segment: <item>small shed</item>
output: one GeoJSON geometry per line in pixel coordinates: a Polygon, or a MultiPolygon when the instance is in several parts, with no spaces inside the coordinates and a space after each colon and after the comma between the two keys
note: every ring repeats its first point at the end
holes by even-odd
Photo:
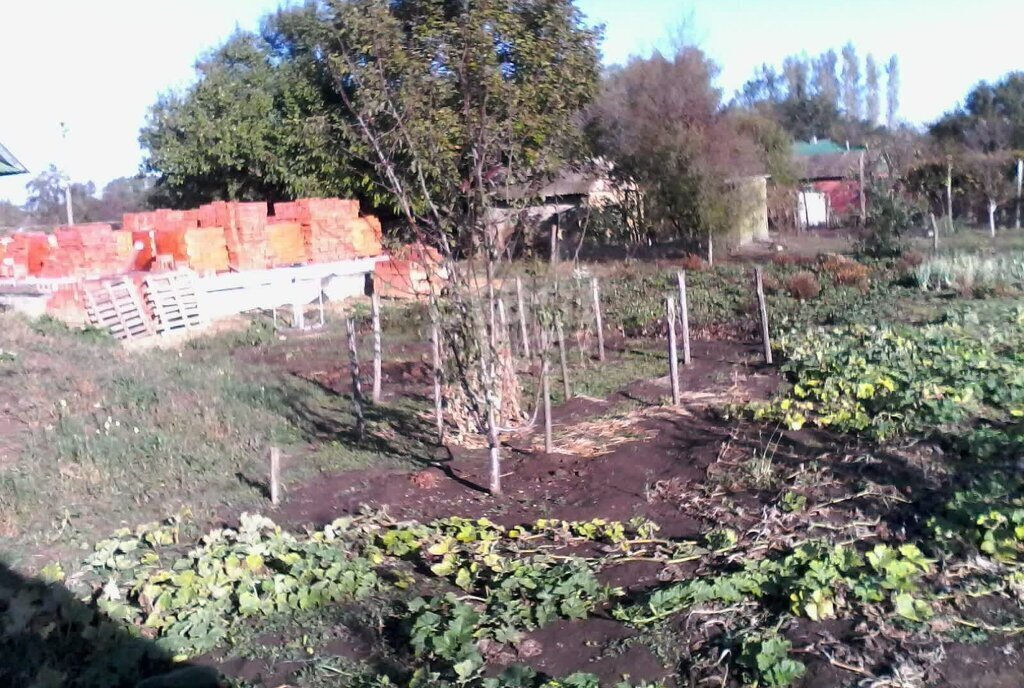
{"type": "Polygon", "coordinates": [[[843,224],[859,213],[860,186],[859,175],[861,162],[868,150],[863,147],[843,146],[829,139],[794,143],[793,156],[800,172],[801,186],[797,200],[796,216],[798,225],[802,228],[828,226],[833,227],[843,224]]]}

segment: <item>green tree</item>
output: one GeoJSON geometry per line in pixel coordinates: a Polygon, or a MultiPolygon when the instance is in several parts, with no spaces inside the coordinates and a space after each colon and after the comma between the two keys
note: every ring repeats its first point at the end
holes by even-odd
{"type": "Polygon", "coordinates": [[[718,68],[697,48],[684,45],[668,56],[657,53],[646,59],[635,58],[607,78],[601,95],[593,108],[591,126],[598,150],[615,163],[615,173],[627,181],[636,183],[643,189],[644,213],[652,237],[658,236],[703,241],[706,237],[731,230],[743,205],[731,180],[763,169],[755,142],[739,132],[734,117],[722,109],[720,92],[711,83],[718,68]]]}
{"type": "Polygon", "coordinates": [[[324,85],[326,78],[312,53],[310,37],[321,29],[315,6],[284,10],[265,19],[261,34],[239,33],[197,63],[197,82],[183,92],[163,94],[155,103],[140,134],[140,144],[147,153],[143,168],[156,175],[155,202],[183,208],[216,199],[239,200],[272,200],[302,196],[352,195],[366,174],[354,168],[343,138],[339,136],[339,104],[324,85]]]}
{"type": "Polygon", "coordinates": [[[968,147],[975,151],[989,153],[1000,150],[1015,149],[1024,149],[1024,72],[1012,72],[994,84],[982,82],[975,86],[968,95],[964,105],[945,115],[930,126],[928,131],[939,141],[968,147]]]}

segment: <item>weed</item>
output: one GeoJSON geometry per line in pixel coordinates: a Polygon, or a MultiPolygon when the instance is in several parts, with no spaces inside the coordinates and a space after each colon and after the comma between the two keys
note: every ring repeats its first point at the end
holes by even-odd
{"type": "Polygon", "coordinates": [[[789,277],[786,281],[786,289],[792,297],[800,301],[804,301],[816,298],[821,293],[821,288],[815,275],[809,271],[801,271],[789,277]]]}

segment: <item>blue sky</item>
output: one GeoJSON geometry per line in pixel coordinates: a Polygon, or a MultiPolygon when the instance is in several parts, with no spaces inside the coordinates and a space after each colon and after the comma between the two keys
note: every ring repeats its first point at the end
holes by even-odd
{"type": "MultiPolygon", "coordinates": [[[[76,180],[92,180],[99,186],[112,178],[136,173],[141,157],[136,136],[148,107],[162,90],[185,87],[193,77],[192,66],[198,54],[215,46],[239,26],[254,29],[262,15],[278,7],[282,0],[0,0],[3,46],[0,63],[0,139],[34,174],[51,162],[64,166],[76,180]],[[60,121],[66,121],[71,131],[66,142],[61,140],[60,121]]],[[[898,54],[902,73],[901,117],[916,123],[930,121],[955,104],[980,79],[992,80],[1024,64],[1020,28],[1024,23],[1024,2],[1015,0],[799,0],[577,0],[589,20],[606,24],[605,62],[613,63],[666,44],[666,37],[685,23],[687,34],[721,65],[719,84],[729,96],[763,62],[779,64],[784,56],[805,51],[812,55],[852,40],[862,54],[870,51],[880,58],[898,54]]],[[[0,198],[24,201],[26,176],[0,179],[0,198]]]]}

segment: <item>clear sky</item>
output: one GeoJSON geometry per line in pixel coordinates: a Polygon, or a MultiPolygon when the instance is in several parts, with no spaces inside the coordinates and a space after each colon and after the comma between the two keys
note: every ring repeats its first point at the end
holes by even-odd
{"type": "MultiPolygon", "coordinates": [[[[196,56],[225,39],[236,27],[255,28],[261,16],[283,3],[275,0],[0,0],[0,140],[35,174],[52,161],[66,168],[76,181],[93,180],[99,187],[112,178],[137,173],[141,157],[136,137],[147,109],[161,91],[189,84],[196,56]],[[60,121],[71,129],[66,142],[61,139],[60,121]]],[[[606,24],[605,61],[612,64],[665,43],[666,37],[685,23],[688,35],[721,65],[719,84],[729,97],[762,62],[779,64],[786,55],[803,52],[813,55],[852,40],[862,54],[871,51],[882,61],[898,54],[902,71],[901,117],[915,123],[930,121],[955,104],[977,80],[993,80],[1010,70],[1024,68],[1024,0],[731,0],[577,0],[590,21],[606,24]]],[[[0,179],[0,197],[23,202],[28,175],[0,179]]]]}

